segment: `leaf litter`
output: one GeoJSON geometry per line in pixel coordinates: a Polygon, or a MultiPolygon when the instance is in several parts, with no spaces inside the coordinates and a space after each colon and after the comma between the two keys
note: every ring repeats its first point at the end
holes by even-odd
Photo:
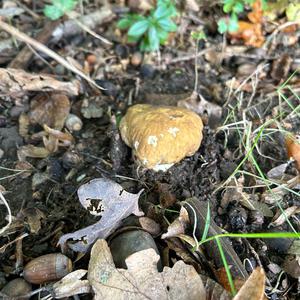
{"type": "Polygon", "coordinates": [[[101,219],[93,225],[87,227],[79,230],[73,233],[66,234],[59,238],[58,244],[65,250],[68,239],[73,241],[67,245],[73,250],[77,252],[86,252],[97,239],[104,239],[110,234],[119,226],[121,221],[130,215],[142,216],[145,214],[139,209],[138,202],[139,198],[143,190],[142,190],[137,194],[132,194],[124,190],[122,186],[112,180],[104,178],[96,178],[78,188],[78,195],[81,205],[92,215],[101,216],[101,219]]]}

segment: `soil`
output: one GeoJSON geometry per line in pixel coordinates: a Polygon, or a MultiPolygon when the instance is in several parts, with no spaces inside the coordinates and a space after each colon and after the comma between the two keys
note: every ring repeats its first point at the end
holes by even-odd
{"type": "MultiPolygon", "coordinates": [[[[186,34],[182,36],[185,42],[184,47],[176,37],[166,46],[161,48],[161,62],[155,54],[145,56],[141,66],[130,65],[131,54],[139,51],[138,45],[126,45],[120,36],[112,35],[113,46],[108,47],[86,34],[71,37],[56,44],[49,42],[49,46],[65,56],[71,56],[82,65],[87,61],[87,54],[100,53],[98,69],[92,67],[91,77],[99,79],[98,84],[107,89],[100,92],[81,81],[83,91],[80,96],[70,97],[72,112],[80,116],[84,125],[79,132],[72,133],[75,141],[70,147],[62,147],[45,158],[27,158],[34,171],[22,172],[15,171],[18,160],[17,151],[22,145],[34,144],[41,147],[42,143],[19,135],[19,116],[22,111],[28,113],[31,99],[43,91],[27,93],[19,102],[3,97],[0,101],[0,148],[3,152],[0,171],[1,183],[13,217],[13,225],[6,236],[0,238],[0,269],[6,281],[18,277],[24,264],[16,265],[17,254],[14,239],[25,233],[29,234],[22,240],[22,256],[25,263],[41,255],[61,251],[56,245],[60,236],[88,226],[96,222],[99,218],[91,215],[80,205],[77,195],[78,187],[92,179],[102,177],[109,178],[119,183],[129,192],[135,193],[144,188],[140,205],[145,214],[160,224],[163,232],[167,230],[168,222],[172,222],[178,215],[170,211],[180,209],[180,202],[193,197],[210,204],[212,218],[219,227],[230,232],[243,233],[270,231],[269,224],[273,219],[243,206],[239,199],[230,200],[224,205],[224,194],[227,188],[223,184],[233,173],[247,154],[239,131],[219,130],[231,113],[235,112],[232,122],[246,118],[253,127],[251,133],[267,120],[274,117],[274,111],[279,105],[276,89],[279,85],[270,75],[271,67],[282,54],[288,54],[294,62],[299,61],[299,28],[296,35],[298,42],[288,48],[281,43],[277,50],[257,54],[258,49],[250,48],[240,44],[244,50],[239,54],[226,56],[218,62],[219,57],[214,61],[209,55],[222,56],[220,51],[208,52],[198,58],[198,80],[197,93],[206,100],[220,108],[222,116],[214,119],[214,110],[204,109],[202,116],[205,124],[202,145],[196,153],[170,168],[167,172],[155,172],[137,166],[128,147],[123,143],[112,117],[124,115],[129,106],[138,103],[147,103],[155,105],[175,105],[193,94],[195,78],[194,43],[186,34]],[[253,90],[230,94],[229,80],[236,78],[240,85],[247,77],[240,76],[241,66],[267,64],[262,79],[253,90]],[[81,112],[81,105],[86,100],[101,107],[101,117],[86,119],[81,112]],[[179,60],[186,55],[192,56],[187,60],[179,60]]],[[[282,266],[292,240],[277,239],[267,240],[258,239],[246,240],[235,239],[230,242],[241,260],[247,259],[246,269],[260,265],[264,267],[271,287],[278,283],[278,290],[268,294],[271,299],[296,299],[299,290],[297,280],[288,274],[284,280],[270,266],[282,266]]],[[[253,154],[264,175],[273,168],[288,161],[284,135],[279,131],[270,137],[266,136],[258,141],[258,147],[254,149],[253,154]]],[[[38,73],[55,73],[59,79],[72,80],[74,76],[63,69],[49,58],[45,57],[51,67],[35,56],[28,65],[27,71],[38,73]]],[[[244,191],[252,197],[263,201],[261,195],[268,189],[248,175],[237,175],[236,180],[243,180],[244,191]]],[[[300,131],[299,117],[292,118],[290,108],[283,102],[285,112],[281,124],[297,135],[300,131]]],[[[208,32],[207,40],[199,51],[211,48],[217,49],[223,43],[220,34],[208,32]]],[[[287,192],[282,201],[282,209],[300,205],[300,197],[287,192]]],[[[0,205],[0,229],[5,225],[7,212],[4,205],[0,205]]],[[[248,159],[241,169],[250,173],[259,173],[248,159]]],[[[296,164],[291,163],[286,173],[290,178],[298,176],[296,164]]],[[[114,20],[103,26],[101,34],[109,38],[112,30],[108,24],[116,25],[114,20]]],[[[88,255],[75,263],[75,268],[87,268],[88,259],[88,255]]],[[[299,107],[299,99],[287,91],[292,107],[299,107]]],[[[159,250],[167,248],[167,242],[155,237],[159,250]]],[[[298,212],[290,221],[299,232],[298,212]]],[[[274,232],[291,230],[285,221],[274,232]]],[[[39,131],[41,126],[31,125],[28,130],[30,135],[39,131]]],[[[1,68],[6,68],[11,60],[7,57],[1,60],[1,68]]],[[[76,254],[69,249],[66,254],[75,261],[76,254]]],[[[280,212],[275,205],[268,205],[274,214],[280,212]]],[[[176,250],[172,249],[171,255],[174,259],[180,259],[176,250]]],[[[295,75],[292,82],[297,87],[299,76],[295,75]]],[[[197,23],[189,22],[191,29],[197,28],[197,23]]],[[[207,268],[202,274],[213,274],[207,268]]],[[[10,59],[17,54],[12,50],[10,59]]],[[[289,67],[288,75],[294,71],[289,67]]],[[[23,24],[26,20],[16,19],[23,24]]]]}

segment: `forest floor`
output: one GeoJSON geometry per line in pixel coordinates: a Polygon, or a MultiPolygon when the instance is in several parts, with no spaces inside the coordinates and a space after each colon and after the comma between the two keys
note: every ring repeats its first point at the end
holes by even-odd
{"type": "MultiPolygon", "coordinates": [[[[0,152],[1,203],[0,210],[0,289],[8,282],[23,275],[24,266],[34,258],[47,254],[63,252],[73,261],[73,270],[88,269],[93,241],[85,240],[85,235],[74,235],[58,244],[62,236],[98,223],[99,216],[92,215],[78,202],[77,189],[95,178],[105,178],[120,185],[128,192],[135,194],[143,190],[139,198],[139,206],[144,215],[147,225],[138,220],[142,217],[131,215],[116,225],[111,223],[111,232],[98,237],[106,239],[112,251],[114,239],[119,238],[117,249],[130,253],[153,246],[160,255],[161,265],[171,267],[180,259],[195,268],[203,277],[228,288],[228,274],[224,276],[224,259],[220,258],[219,249],[214,242],[203,243],[197,251],[191,241],[201,240],[204,230],[209,229],[207,237],[224,233],[236,233],[236,237],[222,240],[224,252],[232,271],[233,280],[240,278],[244,279],[257,267],[262,267],[266,276],[264,297],[271,299],[299,299],[300,287],[300,243],[291,235],[300,231],[300,147],[296,140],[300,132],[300,74],[300,27],[296,24],[288,24],[283,12],[271,22],[263,20],[263,42],[255,47],[246,38],[221,34],[217,31],[217,20],[223,15],[222,6],[217,4],[189,6],[192,1],[186,1],[176,18],[177,31],[170,34],[167,43],[155,52],[140,52],[138,44],[127,42],[126,32],[117,28],[117,22],[129,10],[139,10],[138,6],[125,6],[124,2],[87,1],[75,10],[82,16],[81,22],[91,29],[93,36],[78,26],[74,20],[49,21],[42,13],[43,1],[16,1],[11,7],[12,17],[0,20],[0,152]],[[130,150],[121,139],[118,128],[119,121],[130,106],[138,103],[185,107],[201,115],[204,124],[203,140],[199,149],[193,156],[187,157],[164,172],[149,170],[137,165],[130,150]],[[180,213],[180,227],[166,239],[161,237],[180,213]],[[150,242],[143,237],[125,235],[132,231],[151,232],[150,242]],[[85,248],[84,253],[76,252],[72,246],[79,240],[85,248]],[[194,39],[191,32],[205,32],[205,38],[194,39]],[[65,125],[70,112],[75,120],[75,125],[65,125]],[[52,50],[58,57],[37,46],[34,41],[52,50]],[[136,250],[124,249],[138,241],[136,250]],[[252,233],[261,234],[249,239],[242,237],[252,233]],[[276,233],[272,239],[266,238],[265,233],[276,233]],[[189,217],[185,223],[182,206],[189,217]],[[96,33],[107,40],[98,39],[96,33]]],[[[206,285],[207,299],[226,299],[222,288],[213,296],[214,287],[206,285]]],[[[91,299],[91,293],[83,293],[79,299],[91,299]]],[[[100,291],[94,286],[94,292],[100,300],[100,291]]],[[[226,297],[231,300],[232,285],[226,297]]],[[[33,292],[40,286],[33,283],[33,292]]],[[[0,12],[6,9],[4,0],[0,12]]]]}

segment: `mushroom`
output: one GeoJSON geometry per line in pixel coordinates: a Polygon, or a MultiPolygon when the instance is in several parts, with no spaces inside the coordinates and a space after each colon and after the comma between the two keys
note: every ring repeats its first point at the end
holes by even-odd
{"type": "Polygon", "coordinates": [[[154,106],[146,104],[138,104],[129,108],[126,114],[121,121],[120,126],[121,137],[126,144],[133,149],[133,153],[139,164],[147,168],[156,171],[166,171],[174,164],[180,161],[187,156],[192,156],[198,149],[202,140],[202,134],[203,124],[201,118],[195,113],[187,109],[183,108],[167,106],[154,106]]]}

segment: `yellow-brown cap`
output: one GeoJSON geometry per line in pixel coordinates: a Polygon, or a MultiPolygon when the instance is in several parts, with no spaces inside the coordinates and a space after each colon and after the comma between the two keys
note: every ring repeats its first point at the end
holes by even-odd
{"type": "Polygon", "coordinates": [[[138,104],[129,108],[126,114],[121,121],[120,126],[120,130],[122,138],[127,145],[133,149],[133,153],[140,164],[149,169],[160,170],[166,170],[174,164],[178,162],[187,156],[192,156],[198,149],[202,140],[202,134],[203,124],[201,118],[195,113],[187,109],[183,108],[168,106],[154,106],[146,104],[138,104]]]}

